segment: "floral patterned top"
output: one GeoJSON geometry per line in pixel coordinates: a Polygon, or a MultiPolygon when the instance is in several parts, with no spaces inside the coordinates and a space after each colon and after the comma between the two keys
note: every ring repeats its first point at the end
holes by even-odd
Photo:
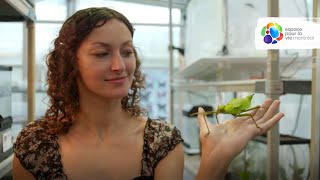
{"type": "MultiPolygon", "coordinates": [[[[45,120],[38,120],[30,123],[20,132],[14,144],[14,152],[22,165],[25,169],[32,173],[35,178],[39,180],[50,179],[60,179],[64,180],[69,179],[63,170],[63,166],[61,160],[61,156],[59,152],[58,135],[52,135],[48,133],[48,122],[45,120]]],[[[146,123],[144,134],[143,157],[141,161],[141,176],[134,178],[134,180],[153,179],[155,169],[160,160],[167,156],[170,151],[174,149],[176,145],[183,141],[181,137],[180,132],[177,128],[163,121],[157,120],[152,120],[149,118],[146,123]]]]}

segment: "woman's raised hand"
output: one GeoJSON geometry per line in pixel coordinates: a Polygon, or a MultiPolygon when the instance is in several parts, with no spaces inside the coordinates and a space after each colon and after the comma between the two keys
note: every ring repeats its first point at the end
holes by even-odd
{"type": "Polygon", "coordinates": [[[205,171],[209,169],[213,170],[217,174],[212,174],[212,176],[221,177],[226,171],[233,158],[239,154],[243,150],[250,140],[257,136],[265,133],[273,127],[284,115],[284,114],[280,112],[276,113],[278,109],[280,104],[279,100],[274,101],[270,99],[266,99],[259,109],[254,110],[250,112],[258,125],[262,130],[256,127],[250,116],[244,117],[238,117],[234,119],[227,120],[220,124],[212,124],[208,122],[205,116],[200,113],[205,111],[201,108],[199,108],[198,121],[200,129],[200,139],[202,150],[200,170],[204,170],[205,171]],[[210,131],[209,135],[208,133],[207,124],[210,131]]]}

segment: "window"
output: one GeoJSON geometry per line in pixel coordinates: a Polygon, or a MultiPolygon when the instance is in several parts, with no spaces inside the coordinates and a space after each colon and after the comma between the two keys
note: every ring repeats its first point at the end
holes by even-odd
{"type": "MultiPolygon", "coordinates": [[[[93,0],[89,1],[85,0],[78,0],[79,4],[77,5],[77,9],[82,9],[95,6],[100,7],[104,6],[107,7],[112,8],[118,11],[126,16],[131,22],[132,23],[141,23],[162,24],[168,24],[169,22],[169,14],[168,9],[169,8],[156,6],[139,4],[135,3],[125,2],[100,0],[93,0]]],[[[176,24],[180,24],[181,13],[179,9],[173,9],[172,11],[173,23],[176,24]]]]}
{"type": "Polygon", "coordinates": [[[60,21],[58,20],[62,21],[66,19],[67,15],[67,0],[43,0],[38,2],[35,5],[36,16],[37,20],[60,21]]]}

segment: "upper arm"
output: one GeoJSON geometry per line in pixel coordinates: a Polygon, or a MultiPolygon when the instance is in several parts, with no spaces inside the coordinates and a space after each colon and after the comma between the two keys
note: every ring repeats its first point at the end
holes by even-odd
{"type": "Polygon", "coordinates": [[[24,168],[21,164],[19,160],[16,156],[17,155],[14,155],[13,162],[13,179],[16,180],[35,180],[34,176],[24,168]]]}
{"type": "Polygon", "coordinates": [[[184,159],[184,154],[183,147],[182,143],[179,143],[174,149],[169,152],[167,156],[160,161],[155,169],[154,178],[156,180],[162,179],[171,180],[181,180],[183,179],[184,159]]]}

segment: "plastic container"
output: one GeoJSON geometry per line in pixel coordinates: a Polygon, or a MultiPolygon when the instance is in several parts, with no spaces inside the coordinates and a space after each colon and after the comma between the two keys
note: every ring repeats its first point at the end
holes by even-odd
{"type": "Polygon", "coordinates": [[[3,117],[7,117],[12,115],[11,104],[11,81],[12,67],[2,66],[0,66],[0,115],[3,117]]]}

